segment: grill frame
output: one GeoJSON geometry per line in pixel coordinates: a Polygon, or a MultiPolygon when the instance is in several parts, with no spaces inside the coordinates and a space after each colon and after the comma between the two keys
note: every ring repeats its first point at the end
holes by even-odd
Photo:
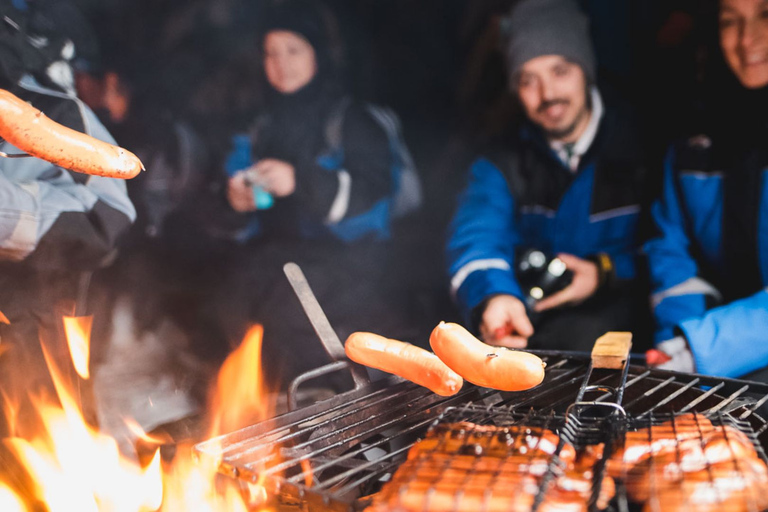
{"type": "Polygon", "coordinates": [[[243,429],[195,445],[196,454],[219,462],[220,472],[246,483],[263,485],[269,493],[288,503],[300,503],[308,511],[355,511],[364,508],[368,501],[364,496],[380,487],[382,480],[399,466],[411,445],[445,412],[454,408],[481,406],[498,415],[552,414],[564,427],[567,413],[577,403],[586,406],[621,403],[629,418],[637,422],[657,422],[672,415],[693,412],[722,417],[750,426],[760,455],[765,460],[764,446],[768,446],[768,423],[756,412],[768,402],[768,384],[651,369],[638,365],[626,365],[624,373],[610,370],[592,370],[588,353],[538,351],[549,367],[544,382],[532,390],[511,393],[485,389],[468,384],[454,397],[440,397],[412,383],[393,377],[363,385],[324,401],[294,410],[243,429]],[[308,481],[307,465],[311,469],[313,481],[308,481]]]}

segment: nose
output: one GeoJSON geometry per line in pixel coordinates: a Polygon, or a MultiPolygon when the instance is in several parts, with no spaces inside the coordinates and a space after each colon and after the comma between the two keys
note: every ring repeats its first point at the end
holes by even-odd
{"type": "Polygon", "coordinates": [[[544,78],[539,81],[539,93],[542,101],[548,101],[554,97],[554,89],[550,80],[544,78]]]}
{"type": "Polygon", "coordinates": [[[763,37],[765,37],[764,30],[759,21],[749,19],[743,24],[740,36],[740,45],[743,50],[748,50],[763,37]]]}

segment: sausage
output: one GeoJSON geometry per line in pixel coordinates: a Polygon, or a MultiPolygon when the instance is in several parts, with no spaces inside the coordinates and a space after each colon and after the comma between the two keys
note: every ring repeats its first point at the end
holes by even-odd
{"type": "Polygon", "coordinates": [[[545,365],[541,359],[535,355],[527,352],[491,346],[484,343],[458,324],[441,322],[431,333],[430,344],[435,354],[451,368],[468,381],[480,386],[506,391],[517,391],[529,389],[541,383],[544,377],[544,369],[545,365]]]}
{"type": "Polygon", "coordinates": [[[136,155],[120,147],[104,142],[55,122],[40,111],[8,91],[0,88],[0,137],[26,153],[72,171],[93,175],[126,179],[135,177],[144,167],[136,155]]]}
{"type": "Polygon", "coordinates": [[[408,343],[383,337],[373,333],[365,332],[356,332],[349,336],[345,344],[345,352],[350,359],[358,363],[390,373],[397,375],[429,389],[438,395],[447,396],[456,395],[463,385],[463,379],[446,365],[433,353],[408,343]]]}

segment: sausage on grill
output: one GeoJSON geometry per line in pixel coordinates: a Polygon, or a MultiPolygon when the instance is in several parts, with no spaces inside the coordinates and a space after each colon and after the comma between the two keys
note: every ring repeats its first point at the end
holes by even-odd
{"type": "Polygon", "coordinates": [[[40,111],[8,91],[0,88],[0,137],[25,153],[73,171],[87,174],[124,179],[135,177],[144,168],[140,160],[132,153],[126,150],[64,126],[50,119],[40,111]]]}
{"type": "MultiPolygon", "coordinates": [[[[562,442],[554,432],[540,427],[517,425],[502,427],[461,422],[440,424],[430,430],[425,438],[412,446],[407,459],[373,499],[371,506],[365,512],[421,512],[427,510],[431,512],[525,512],[530,511],[537,497],[541,494],[540,512],[586,512],[594,483],[593,473],[589,467],[574,460],[576,453],[572,446],[562,442]]],[[[609,476],[601,481],[597,505],[599,509],[605,508],[615,493],[615,484],[609,476]]]]}
{"type": "Polygon", "coordinates": [[[447,396],[456,395],[463,385],[463,379],[446,365],[433,353],[408,343],[383,337],[376,334],[365,332],[356,332],[349,336],[345,343],[345,352],[350,359],[358,363],[390,373],[397,375],[429,389],[438,395],[447,396]]]}
{"type": "Polygon", "coordinates": [[[468,381],[480,386],[506,391],[519,391],[529,389],[541,383],[544,377],[544,362],[538,357],[531,353],[499,347],[493,347],[482,342],[459,324],[441,322],[431,333],[430,344],[435,354],[457,373],[468,381]]]}

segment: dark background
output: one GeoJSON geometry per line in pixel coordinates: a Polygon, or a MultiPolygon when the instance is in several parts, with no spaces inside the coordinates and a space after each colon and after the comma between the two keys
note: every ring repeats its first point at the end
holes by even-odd
{"type": "MultiPolygon", "coordinates": [[[[405,136],[425,185],[425,208],[404,227],[396,231],[392,282],[402,283],[425,329],[455,315],[448,294],[448,280],[442,261],[444,234],[469,165],[486,137],[499,133],[519,111],[507,89],[499,34],[501,21],[515,0],[325,0],[336,19],[346,82],[355,97],[392,107],[401,118],[405,136]]],[[[220,187],[223,163],[232,133],[245,128],[259,110],[264,90],[255,31],[267,0],[72,0],[84,17],[72,34],[83,55],[101,71],[115,69],[130,85],[135,104],[143,110],[137,129],[164,132],[168,119],[182,120],[196,130],[206,159],[202,187],[220,187]]],[[[666,145],[688,127],[688,113],[702,60],[695,16],[704,1],[688,0],[580,0],[581,5],[590,16],[599,69],[599,86],[613,88],[635,105],[651,145],[652,162],[660,158],[666,145]]],[[[188,229],[190,222],[185,218],[168,236],[188,229]]],[[[118,143],[134,148],[115,131],[118,143]]],[[[183,249],[184,256],[194,255],[195,249],[183,249]]],[[[649,173],[654,180],[660,165],[649,173]]]]}

